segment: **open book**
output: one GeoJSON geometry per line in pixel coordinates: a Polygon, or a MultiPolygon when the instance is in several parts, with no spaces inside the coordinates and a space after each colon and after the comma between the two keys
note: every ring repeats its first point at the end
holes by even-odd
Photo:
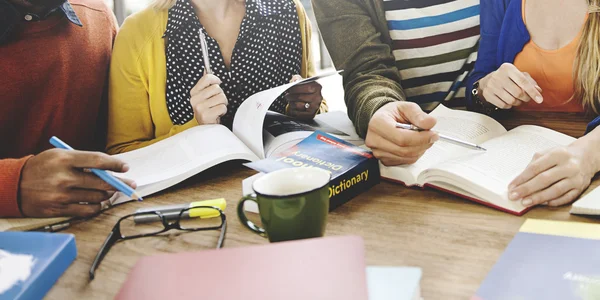
{"type": "Polygon", "coordinates": [[[430,114],[438,119],[434,130],[447,135],[483,146],[487,151],[472,150],[442,141],[437,142],[414,164],[405,166],[391,167],[380,166],[382,178],[403,183],[408,186],[429,186],[517,215],[523,215],[527,210],[519,201],[509,201],[507,194],[507,189],[510,182],[524,170],[536,152],[559,146],[567,145],[573,142],[574,138],[546,128],[528,125],[520,126],[508,132],[503,126],[490,117],[476,113],[464,111],[455,111],[440,105],[430,114]]]}
{"type": "MultiPolygon", "coordinates": [[[[292,87],[314,81],[338,73],[332,72],[270,89],[254,94],[241,104],[234,118],[233,131],[222,125],[213,125],[197,126],[144,148],[114,156],[128,163],[130,171],[124,174],[113,174],[118,177],[134,179],[138,185],[137,194],[144,197],[165,189],[220,163],[233,160],[256,161],[284,150],[288,147],[297,143],[317,130],[327,132],[348,141],[362,143],[344,114],[339,112],[317,115],[312,122],[299,122],[285,116],[267,111],[272,103],[287,90],[292,87]],[[343,124],[341,131],[333,128],[340,128],[339,124],[343,124]]],[[[40,219],[0,219],[0,231],[15,230],[28,230],[35,229],[66,220],[66,218],[40,219]]],[[[106,207],[130,200],[127,196],[117,192],[106,207]]]]}

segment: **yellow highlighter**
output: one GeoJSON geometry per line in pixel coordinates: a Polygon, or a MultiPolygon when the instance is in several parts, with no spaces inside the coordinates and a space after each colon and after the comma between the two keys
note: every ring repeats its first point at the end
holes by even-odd
{"type": "MultiPolygon", "coordinates": [[[[180,218],[195,218],[199,217],[204,218],[211,218],[218,217],[219,213],[213,209],[207,208],[193,208],[194,207],[199,206],[216,207],[225,212],[226,202],[224,198],[220,198],[218,199],[204,200],[185,204],[162,206],[138,209],[135,213],[159,212],[168,220],[174,220],[178,218],[181,211],[188,208],[192,208],[192,209],[186,211],[180,218]]],[[[160,221],[160,216],[153,214],[142,214],[144,215],[134,216],[134,223],[146,223],[160,221]]]]}

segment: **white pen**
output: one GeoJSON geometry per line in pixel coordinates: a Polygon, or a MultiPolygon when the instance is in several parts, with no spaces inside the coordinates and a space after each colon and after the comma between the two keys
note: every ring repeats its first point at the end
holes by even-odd
{"type": "MultiPolygon", "coordinates": [[[[442,134],[438,133],[440,140],[442,140],[461,146],[477,150],[487,151],[486,149],[476,144],[465,141],[458,139],[442,134]]],[[[415,131],[427,131],[414,125],[410,124],[396,123],[396,128],[398,128],[415,131]]]]}
{"type": "Polygon", "coordinates": [[[205,33],[204,35],[203,29],[199,29],[199,34],[201,45],[204,64],[205,70],[205,74],[213,74],[212,70],[211,70],[207,45],[206,38],[205,33]]]}

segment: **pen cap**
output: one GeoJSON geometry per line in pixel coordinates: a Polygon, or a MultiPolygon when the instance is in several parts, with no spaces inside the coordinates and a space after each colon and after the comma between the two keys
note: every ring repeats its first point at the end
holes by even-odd
{"type": "MultiPolygon", "coordinates": [[[[194,202],[190,203],[190,208],[197,206],[207,206],[216,207],[220,209],[224,212],[226,208],[226,202],[224,198],[220,198],[218,199],[206,200],[194,202]]],[[[189,214],[191,218],[197,217],[208,218],[216,217],[219,215],[212,209],[198,208],[196,209],[190,209],[189,214]]]]}

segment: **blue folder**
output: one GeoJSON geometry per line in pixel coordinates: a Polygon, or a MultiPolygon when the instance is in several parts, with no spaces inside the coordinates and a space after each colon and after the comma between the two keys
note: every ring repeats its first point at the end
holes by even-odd
{"type": "MultiPolygon", "coordinates": [[[[37,232],[0,232],[0,249],[9,253],[14,254],[30,255],[34,257],[34,262],[31,274],[25,281],[18,282],[6,291],[0,295],[0,300],[14,299],[17,300],[42,299],[60,277],[71,264],[77,256],[77,250],[74,236],[70,234],[47,233],[37,232]]],[[[11,270],[0,270],[2,272],[11,270]]]]}

